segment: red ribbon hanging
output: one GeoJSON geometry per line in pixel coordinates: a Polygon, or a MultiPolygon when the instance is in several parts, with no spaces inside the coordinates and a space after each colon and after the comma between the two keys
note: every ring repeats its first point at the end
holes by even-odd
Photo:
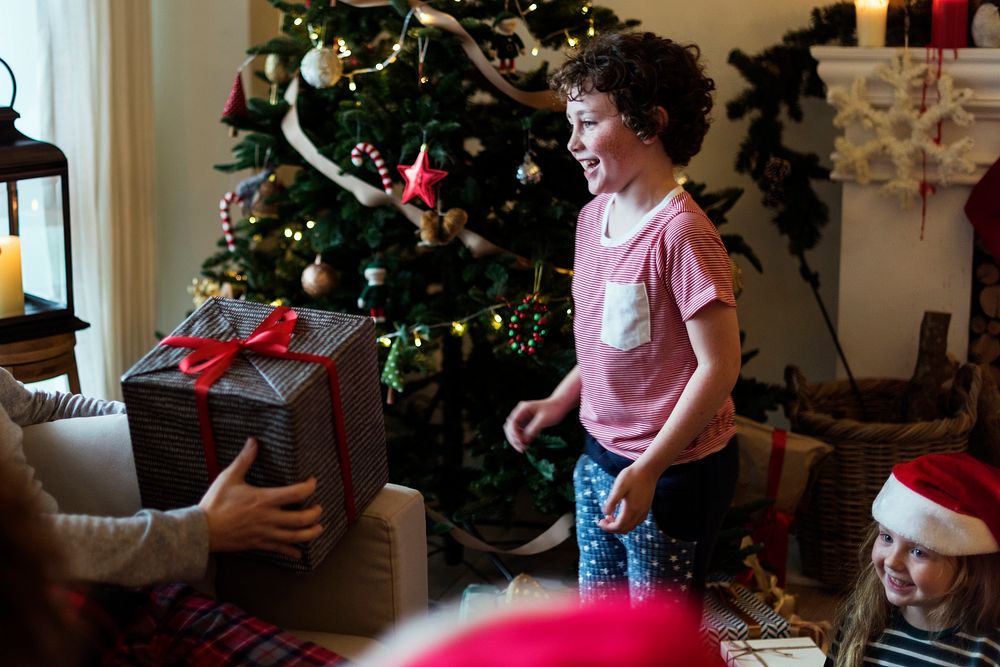
{"type": "Polygon", "coordinates": [[[777,499],[787,442],[787,431],[776,427],[772,432],[772,449],[770,454],[767,483],[767,495],[768,499],[775,500],[777,499]]]}
{"type": "Polygon", "coordinates": [[[168,336],[159,343],[168,346],[195,348],[177,365],[184,374],[198,375],[194,387],[204,454],[210,482],[220,473],[209,408],[208,396],[211,386],[226,373],[236,356],[245,351],[278,358],[320,364],[326,369],[330,390],[344,493],[345,508],[349,525],[356,519],[356,510],[338,374],[334,360],[324,356],[292,352],[288,348],[298,315],[293,309],[282,306],[274,309],[247,339],[234,338],[227,341],[189,336],[168,336]]]}
{"type": "MultiPolygon", "coordinates": [[[[753,533],[753,540],[764,544],[760,558],[775,570],[779,586],[784,586],[787,570],[788,539],[791,522],[791,515],[778,510],[772,505],[766,511],[753,533]]],[[[775,427],[772,432],[772,447],[769,460],[767,482],[767,498],[771,500],[777,499],[787,442],[787,431],[775,427]]]]}

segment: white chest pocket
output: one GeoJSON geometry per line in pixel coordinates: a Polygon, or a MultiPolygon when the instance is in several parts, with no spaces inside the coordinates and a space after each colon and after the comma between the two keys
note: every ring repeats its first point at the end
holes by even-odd
{"type": "Polygon", "coordinates": [[[649,303],[644,283],[628,284],[606,282],[601,331],[601,342],[624,351],[633,349],[650,341],[649,303]]]}

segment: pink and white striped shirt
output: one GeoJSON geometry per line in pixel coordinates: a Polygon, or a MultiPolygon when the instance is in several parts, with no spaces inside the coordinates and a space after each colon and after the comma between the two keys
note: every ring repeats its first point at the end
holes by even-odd
{"type": "MultiPolygon", "coordinates": [[[[684,323],[713,300],[735,307],[730,260],[717,230],[689,195],[680,187],[674,189],[624,237],[608,238],[608,207],[614,195],[597,195],[579,214],[572,290],[575,310],[574,330],[581,383],[580,419],[584,427],[607,449],[634,461],[645,451],[668,418],[698,364],[684,323]]],[[[675,463],[695,461],[723,448],[735,433],[733,401],[728,396],[701,434],[681,452],[675,463]]]]}

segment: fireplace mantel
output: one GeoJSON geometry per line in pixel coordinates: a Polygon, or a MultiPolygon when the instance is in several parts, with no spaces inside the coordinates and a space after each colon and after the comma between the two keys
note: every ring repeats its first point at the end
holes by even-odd
{"type": "MultiPolygon", "coordinates": [[[[942,128],[942,140],[949,143],[967,135],[975,143],[969,155],[976,167],[971,175],[954,178],[951,186],[937,186],[936,192],[927,196],[925,217],[919,200],[910,209],[903,209],[897,200],[878,191],[891,173],[889,160],[872,161],[872,180],[865,185],[835,171],[831,178],[843,182],[837,329],[852,371],[857,377],[911,377],[914,368],[920,324],[924,311],[940,311],[952,313],[947,351],[963,362],[967,357],[972,277],[973,228],[962,211],[971,188],[1000,156],[1000,49],[927,50],[921,47],[910,49],[914,63],[928,62],[935,70],[940,52],[942,73],[952,76],[956,88],[972,88],[975,96],[963,107],[975,116],[972,126],[963,128],[946,121],[942,128]]],[[[819,63],[818,73],[828,88],[838,86],[849,89],[855,79],[865,76],[870,102],[877,108],[886,108],[891,104],[892,88],[872,76],[876,67],[889,62],[902,48],[813,47],[811,53],[819,63]]],[[[865,130],[858,126],[845,128],[844,133],[851,142],[859,141],[865,130]]],[[[928,162],[927,177],[932,184],[937,180],[934,167],[928,162]]]]}

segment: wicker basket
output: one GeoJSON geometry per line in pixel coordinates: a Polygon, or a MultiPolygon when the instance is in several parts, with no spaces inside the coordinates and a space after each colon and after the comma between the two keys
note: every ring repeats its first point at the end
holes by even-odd
{"type": "Polygon", "coordinates": [[[793,398],[788,411],[793,430],[817,438],[834,446],[834,451],[819,467],[815,482],[800,511],[797,522],[803,573],[833,587],[845,588],[854,582],[858,565],[858,549],[871,523],[871,505],[895,464],[927,454],[966,450],[969,435],[975,423],[981,378],[979,366],[968,364],[956,377],[968,380],[967,392],[959,393],[962,401],[952,417],[912,423],[894,423],[902,420],[907,381],[874,379],[856,381],[865,404],[867,421],[859,421],[861,411],[855,394],[846,380],[808,386],[801,371],[792,365],[786,368],[785,377],[793,398]]]}

